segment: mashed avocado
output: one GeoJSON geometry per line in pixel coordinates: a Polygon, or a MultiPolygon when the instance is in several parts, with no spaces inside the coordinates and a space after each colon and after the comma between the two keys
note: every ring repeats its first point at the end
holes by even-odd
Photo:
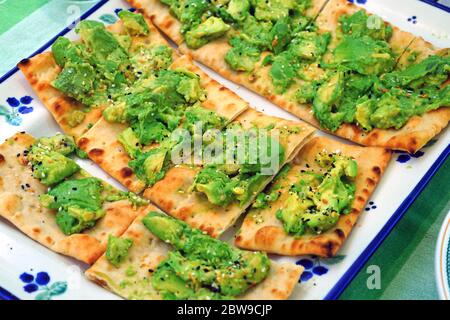
{"type": "Polygon", "coordinates": [[[341,214],[345,214],[349,213],[354,199],[355,189],[354,180],[357,174],[357,163],[352,159],[339,154],[318,154],[315,160],[321,169],[318,171],[303,171],[299,174],[298,181],[290,187],[289,197],[287,199],[283,208],[277,211],[276,216],[283,224],[286,233],[296,236],[301,236],[307,233],[319,234],[328,230],[336,224],[341,214]]]}
{"type": "Polygon", "coordinates": [[[56,221],[62,232],[67,235],[81,232],[86,229],[93,227],[98,219],[102,218],[105,213],[102,209],[102,200],[101,193],[103,188],[102,183],[98,178],[84,178],[83,179],[69,180],[64,181],[53,188],[47,193],[40,196],[41,203],[47,208],[57,210],[56,221]]]}
{"type": "Polygon", "coordinates": [[[171,167],[170,156],[170,151],[177,142],[167,138],[160,145],[145,152],[139,150],[134,153],[134,159],[129,162],[130,167],[140,180],[144,181],[147,185],[151,186],[164,177],[166,172],[171,167]]]}
{"type": "Polygon", "coordinates": [[[387,24],[379,17],[375,15],[368,16],[364,10],[360,10],[351,15],[343,15],[339,18],[340,26],[340,30],[343,34],[347,35],[351,35],[354,37],[359,37],[368,36],[376,40],[382,40],[387,41],[391,38],[393,30],[391,26],[387,24]]]}
{"type": "Polygon", "coordinates": [[[192,186],[191,191],[204,194],[210,203],[220,206],[226,206],[235,201],[237,201],[243,207],[254,196],[261,191],[261,187],[267,179],[268,176],[276,173],[283,162],[285,158],[284,149],[278,140],[267,135],[260,135],[258,130],[243,131],[238,126],[228,131],[222,134],[229,136],[234,135],[233,141],[222,139],[226,142],[224,149],[226,154],[230,150],[232,154],[232,159],[223,159],[223,153],[212,159],[210,164],[206,164],[196,175],[192,186]],[[254,150],[250,144],[250,138],[259,137],[257,146],[254,150]]]}
{"type": "Polygon", "coordinates": [[[313,110],[316,117],[324,128],[334,131],[343,123],[355,123],[365,130],[371,130],[375,128],[386,129],[393,128],[398,129],[404,126],[411,117],[442,107],[448,107],[450,98],[450,89],[444,86],[450,72],[450,57],[431,56],[416,64],[412,64],[403,70],[386,73],[379,78],[347,71],[338,71],[328,76],[328,80],[323,82],[318,89],[313,101],[313,110]]]}
{"type": "Polygon", "coordinates": [[[186,31],[185,38],[186,44],[191,48],[198,48],[204,45],[210,41],[214,39],[218,38],[227,32],[231,27],[220,18],[216,17],[210,17],[198,25],[187,32],[186,31]]]}
{"type": "Polygon", "coordinates": [[[163,241],[172,245],[175,249],[169,253],[168,257],[159,264],[152,276],[151,282],[153,287],[161,293],[164,299],[231,299],[244,293],[250,288],[264,280],[270,271],[270,261],[265,253],[244,251],[232,247],[226,243],[208,236],[199,230],[190,228],[186,223],[156,212],[150,212],[143,220],[144,225],[156,236],[163,241]]]}
{"type": "Polygon", "coordinates": [[[174,130],[179,126],[187,109],[192,105],[204,100],[206,96],[205,90],[201,87],[198,75],[184,70],[180,69],[178,70],[161,70],[157,72],[155,77],[146,80],[145,83],[137,84],[133,90],[133,94],[127,95],[117,101],[116,103],[105,109],[103,113],[107,121],[115,122],[128,123],[132,129],[134,134],[138,139],[140,144],[145,145],[164,140],[174,130]]]}
{"type": "Polygon", "coordinates": [[[58,134],[53,137],[38,139],[31,147],[28,152],[27,158],[31,165],[34,177],[40,180],[44,185],[51,186],[61,181],[79,171],[80,167],[71,159],[67,157],[76,151],[76,147],[72,138],[61,134],[58,134]]]}
{"type": "Polygon", "coordinates": [[[349,70],[355,71],[360,74],[369,75],[373,74],[376,75],[390,71],[393,67],[395,63],[395,57],[391,50],[386,42],[378,40],[375,40],[368,36],[365,36],[358,38],[351,36],[345,36],[344,38],[333,51],[333,58],[331,64],[343,67],[349,70]]]}
{"type": "Polygon", "coordinates": [[[139,14],[135,14],[131,12],[128,10],[121,10],[118,14],[119,17],[122,21],[124,26],[127,30],[128,34],[133,35],[145,35],[149,34],[150,31],[148,26],[143,16],[139,14]]]}
{"type": "MultiPolygon", "coordinates": [[[[59,37],[52,46],[52,52],[56,62],[62,70],[52,84],[55,88],[85,105],[85,113],[89,108],[107,105],[113,100],[127,93],[131,85],[145,73],[149,73],[153,70],[167,66],[171,61],[171,53],[169,48],[163,48],[163,46],[149,47],[144,44],[131,48],[131,36],[147,35],[149,31],[148,25],[140,14],[135,14],[123,9],[119,14],[125,29],[120,33],[114,33],[107,30],[103,24],[99,22],[86,20],[81,22],[77,25],[76,30],[80,37],[80,42],[71,42],[68,38],[59,37]]],[[[80,124],[81,115],[77,114],[76,118],[70,119],[73,126],[80,124]]]]}

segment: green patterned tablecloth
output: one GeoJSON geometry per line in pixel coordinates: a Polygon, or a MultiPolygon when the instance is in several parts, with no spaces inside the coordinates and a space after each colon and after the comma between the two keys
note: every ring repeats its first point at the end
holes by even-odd
{"type": "MultiPolygon", "coordinates": [[[[438,299],[435,281],[434,268],[434,253],[438,232],[442,222],[450,208],[448,181],[450,181],[450,162],[448,159],[416,200],[396,227],[362,269],[342,295],[340,299],[438,299]],[[368,276],[366,270],[369,265],[376,265],[380,267],[382,284],[380,290],[369,290],[366,284],[368,276]]],[[[96,3],[96,1],[42,0],[0,0],[0,45],[2,56],[0,60],[0,76],[12,68],[22,58],[30,55],[73,20],[77,13],[73,6],[79,8],[80,15],[96,3]]]]}

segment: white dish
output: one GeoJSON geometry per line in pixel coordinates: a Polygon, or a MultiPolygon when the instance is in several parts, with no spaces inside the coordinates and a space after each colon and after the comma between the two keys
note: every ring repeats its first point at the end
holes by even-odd
{"type": "MultiPolygon", "coordinates": [[[[292,258],[284,257],[276,257],[276,259],[293,261],[304,266],[306,270],[293,294],[292,299],[336,299],[392,229],[449,154],[450,130],[446,130],[415,156],[404,153],[395,153],[379,185],[372,196],[348,240],[337,257],[330,259],[322,259],[308,256],[292,258]]],[[[30,239],[4,220],[0,218],[0,298],[9,299],[37,299],[47,297],[54,299],[117,299],[118,297],[87,280],[82,274],[87,266],[52,252],[30,239]],[[50,290],[51,295],[39,294],[50,290]]],[[[0,103],[8,112],[9,123],[0,115],[0,139],[3,140],[18,131],[25,131],[36,136],[51,135],[61,130],[36,96],[21,73],[14,69],[0,79],[0,103]]],[[[449,13],[420,1],[405,0],[392,2],[387,0],[369,1],[354,1],[363,4],[369,11],[380,15],[386,20],[403,29],[424,37],[435,44],[444,47],[450,47],[450,24],[449,13]]],[[[269,114],[289,119],[296,118],[257,95],[226,80],[204,67],[211,76],[231,89],[248,101],[254,107],[269,114]]],[[[125,1],[120,0],[102,1],[84,15],[83,19],[88,18],[112,23],[116,18],[115,9],[129,7],[125,1]]],[[[82,162],[84,168],[93,174],[114,184],[119,185],[91,162],[86,160],[82,162]]],[[[67,29],[60,33],[74,38],[74,32],[67,29]]],[[[47,50],[51,44],[50,40],[39,52],[47,50]]]]}

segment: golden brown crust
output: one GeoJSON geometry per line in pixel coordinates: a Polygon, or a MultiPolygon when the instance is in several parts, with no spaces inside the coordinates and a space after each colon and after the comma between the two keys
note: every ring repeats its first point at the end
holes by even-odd
{"type": "MultiPolygon", "coordinates": [[[[250,203],[240,206],[235,202],[226,207],[222,207],[211,204],[204,195],[196,193],[190,193],[189,189],[193,183],[196,174],[200,168],[180,165],[170,169],[166,174],[164,178],[151,187],[144,191],[144,197],[150,200],[169,214],[188,223],[189,225],[202,230],[214,237],[218,237],[234,223],[250,203]]],[[[285,150],[286,162],[293,158],[314,131],[312,127],[303,123],[290,121],[266,115],[253,109],[249,108],[234,121],[241,124],[244,129],[248,129],[253,127],[264,128],[274,124],[273,133],[282,131],[288,129],[299,129],[298,132],[286,135],[280,134],[280,142],[285,150]]],[[[268,176],[268,178],[255,195],[261,191],[272,180],[273,176],[268,176]]]]}
{"type": "MultiPolygon", "coordinates": [[[[51,52],[49,51],[37,55],[29,59],[22,60],[18,65],[23,74],[44,105],[51,113],[54,118],[66,134],[73,136],[76,140],[101,118],[103,109],[107,106],[102,106],[89,110],[81,123],[75,126],[69,126],[67,119],[71,112],[77,110],[82,110],[85,108],[82,104],[60,92],[51,85],[52,81],[56,79],[61,69],[56,63],[51,52]]],[[[133,45],[137,45],[141,43],[168,44],[148,19],[150,31],[148,36],[133,37],[133,45]]],[[[111,32],[119,32],[123,29],[123,25],[120,21],[115,24],[108,27],[111,32]]],[[[175,52],[172,55],[177,56],[175,52]]]]}
{"type": "Polygon", "coordinates": [[[275,215],[276,211],[283,207],[289,192],[282,192],[279,199],[271,204],[269,209],[251,210],[245,219],[235,242],[238,247],[254,250],[262,250],[272,253],[287,255],[294,255],[311,254],[326,257],[330,257],[335,255],[349,235],[361,212],[380,179],[390,159],[391,154],[388,150],[375,147],[362,147],[349,145],[322,137],[316,137],[306,144],[294,160],[291,168],[284,179],[280,183],[283,187],[283,191],[296,181],[297,174],[302,170],[312,170],[317,169],[313,159],[320,152],[332,153],[338,151],[355,159],[358,164],[358,174],[355,180],[356,189],[355,194],[355,200],[349,214],[341,216],[336,226],[321,235],[307,235],[296,238],[285,233],[282,225],[275,215]]]}
{"type": "Polygon", "coordinates": [[[92,228],[81,234],[67,236],[62,233],[56,223],[55,216],[56,212],[42,206],[39,201],[39,195],[47,192],[47,187],[41,184],[38,180],[33,178],[31,169],[22,153],[34,142],[34,138],[29,135],[19,133],[9,139],[0,146],[0,153],[3,160],[0,164],[0,175],[1,179],[9,182],[0,184],[0,215],[8,220],[29,237],[56,252],[73,257],[86,263],[91,264],[106,250],[108,234],[118,235],[122,234],[137,215],[146,210],[145,206],[135,210],[129,200],[123,200],[104,204],[105,216],[92,228]]]}
{"type": "MultiPolygon", "coordinates": [[[[85,273],[88,278],[98,284],[127,299],[161,300],[161,296],[151,285],[151,279],[152,273],[161,261],[166,258],[167,254],[171,247],[160,240],[147,230],[142,223],[142,219],[146,214],[139,215],[121,237],[133,239],[133,244],[128,253],[126,260],[122,262],[118,268],[111,265],[104,255],[98,259],[96,263],[90,268],[85,273]],[[136,274],[131,276],[126,276],[127,270],[133,270],[136,274]]],[[[271,270],[268,276],[263,282],[252,288],[237,299],[254,300],[287,299],[292,292],[304,268],[289,263],[279,264],[272,261],[271,270]]],[[[159,211],[156,207],[152,207],[148,211],[159,211]]]]}
{"type": "Polygon", "coordinates": [[[78,146],[87,153],[90,159],[96,163],[110,175],[132,192],[139,193],[145,188],[145,183],[138,179],[128,164],[131,159],[123,147],[121,143],[117,140],[117,136],[127,128],[124,124],[116,123],[109,123],[102,117],[94,126],[79,139],[78,146]]]}

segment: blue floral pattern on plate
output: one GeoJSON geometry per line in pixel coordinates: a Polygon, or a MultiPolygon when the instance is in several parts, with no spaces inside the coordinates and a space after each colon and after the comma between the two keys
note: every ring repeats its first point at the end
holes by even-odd
{"type": "Polygon", "coordinates": [[[322,276],[328,273],[330,265],[338,263],[342,261],[345,257],[345,255],[336,255],[335,257],[327,258],[326,263],[317,256],[313,255],[308,257],[304,257],[296,261],[296,264],[304,267],[304,271],[300,277],[298,282],[302,283],[306,282],[310,280],[315,276],[322,276]]]}
{"type": "Polygon", "coordinates": [[[306,282],[310,280],[314,275],[321,276],[327,273],[328,271],[328,267],[321,265],[320,259],[317,257],[313,256],[310,258],[303,258],[297,261],[296,264],[299,265],[303,266],[305,270],[304,271],[300,277],[299,282],[306,282]]]}
{"type": "Polygon", "coordinates": [[[365,211],[369,211],[374,210],[378,207],[377,206],[374,201],[369,201],[367,206],[365,207],[365,211]]]}
{"type": "Polygon", "coordinates": [[[13,97],[8,97],[5,102],[8,104],[9,108],[3,105],[0,105],[0,116],[3,116],[8,124],[15,126],[20,126],[23,120],[21,116],[22,115],[28,114],[34,111],[34,107],[30,105],[34,99],[30,96],[26,95],[19,98],[13,97]]]}
{"type": "Polygon", "coordinates": [[[417,16],[415,15],[412,16],[407,19],[407,21],[413,23],[411,24],[416,24],[417,22],[417,16]]]}
{"type": "Polygon", "coordinates": [[[425,149],[432,146],[433,145],[437,142],[437,139],[432,139],[420,150],[413,154],[403,151],[394,151],[394,153],[399,154],[396,160],[397,162],[401,163],[405,163],[409,161],[414,158],[418,158],[422,157],[425,153],[426,152],[422,149],[425,149]]]}
{"type": "Polygon", "coordinates": [[[49,273],[42,271],[34,275],[30,273],[25,272],[20,275],[19,278],[24,284],[23,289],[26,292],[30,294],[37,292],[40,292],[35,296],[35,300],[51,300],[55,296],[62,295],[67,289],[67,281],[58,281],[50,284],[51,279],[49,273]]]}

